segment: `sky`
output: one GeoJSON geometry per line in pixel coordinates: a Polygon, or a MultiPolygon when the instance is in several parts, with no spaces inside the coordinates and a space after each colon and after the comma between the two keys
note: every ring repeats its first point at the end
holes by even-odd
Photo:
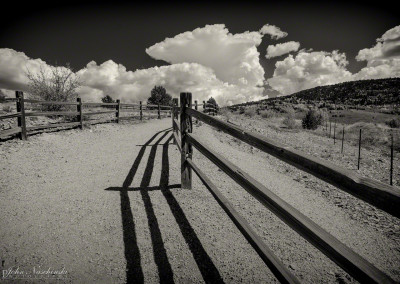
{"type": "Polygon", "coordinates": [[[28,91],[27,69],[32,73],[39,72],[41,68],[48,71],[53,65],[64,66],[68,63],[82,82],[82,87],[77,91],[84,101],[98,101],[108,93],[114,98],[132,102],[147,99],[154,85],[163,85],[172,96],[178,97],[180,92],[192,92],[194,99],[201,101],[213,96],[221,106],[294,93],[304,89],[352,80],[394,77],[400,77],[400,21],[395,9],[390,2],[381,1],[370,4],[359,2],[327,2],[323,3],[294,1],[254,2],[192,2],[185,4],[175,2],[143,4],[131,4],[115,1],[111,3],[91,2],[48,4],[37,2],[23,5],[15,1],[0,18],[0,89],[11,96],[15,90],[28,91]]]}

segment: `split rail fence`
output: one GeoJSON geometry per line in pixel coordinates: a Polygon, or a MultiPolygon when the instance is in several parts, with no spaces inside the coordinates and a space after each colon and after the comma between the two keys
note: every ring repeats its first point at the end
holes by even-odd
{"type": "Polygon", "coordinates": [[[362,283],[395,283],[393,279],[366,260],[275,194],[244,171],[204,144],[192,134],[192,117],[229,134],[271,155],[319,178],[349,193],[398,218],[400,217],[400,193],[395,187],[361,176],[354,172],[337,166],[327,161],[322,160],[285,146],[239,127],[233,126],[197,110],[197,102],[193,110],[191,93],[180,93],[180,107],[177,99],[173,99],[172,114],[172,121],[174,142],[181,152],[181,183],[183,189],[192,189],[192,169],[216,200],[280,282],[285,283],[299,283],[298,279],[291,272],[273,253],[246,221],[234,208],[230,202],[221,193],[209,178],[197,167],[192,158],[193,146],[200,152],[293,229],[358,281],[362,283]]]}
{"type": "Polygon", "coordinates": [[[77,102],[49,101],[45,101],[29,99],[24,98],[24,93],[16,90],[16,98],[7,98],[4,102],[16,102],[16,112],[10,114],[0,115],[0,121],[12,118],[17,118],[17,127],[4,130],[0,130],[0,138],[5,138],[15,135],[19,135],[22,140],[26,140],[30,131],[34,131],[51,128],[69,128],[78,127],[83,130],[84,125],[97,123],[116,122],[118,123],[122,120],[135,118],[143,120],[144,116],[144,112],[153,113],[157,113],[157,118],[160,119],[163,113],[172,111],[170,106],[149,104],[135,103],[121,103],[119,99],[114,103],[102,103],[82,102],[81,98],[77,98],[77,102]],[[72,122],[65,122],[43,125],[27,126],[26,117],[36,117],[38,116],[64,116],[71,117],[72,122]],[[27,111],[27,104],[42,105],[76,106],[76,110],[60,111],[27,111]],[[111,119],[104,119],[86,120],[83,118],[95,115],[100,115],[103,114],[115,114],[115,117],[111,119]],[[105,108],[104,110],[89,112],[84,111],[85,109],[99,107],[105,108]],[[121,116],[125,112],[132,112],[134,111],[139,114],[134,116],[121,116]]]}

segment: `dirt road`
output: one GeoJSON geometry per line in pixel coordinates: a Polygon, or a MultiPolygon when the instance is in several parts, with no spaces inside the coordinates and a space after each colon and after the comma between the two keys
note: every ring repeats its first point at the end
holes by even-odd
{"type": "MultiPolygon", "coordinates": [[[[134,124],[102,124],[83,130],[73,130],[35,135],[26,142],[12,140],[0,144],[0,257],[3,271],[12,267],[28,273],[38,269],[66,270],[68,274],[59,282],[74,283],[174,282],[179,283],[274,283],[274,277],[199,180],[195,176],[192,190],[181,190],[180,185],[180,156],[176,146],[171,144],[171,119],[163,119],[134,124]]],[[[323,195],[294,180],[291,171],[286,174],[265,156],[253,150],[243,150],[241,144],[204,125],[194,129],[194,133],[267,186],[277,194],[395,279],[400,280],[400,240],[360,220],[350,219],[350,213],[339,208],[323,195]]],[[[195,152],[193,161],[207,173],[282,261],[304,282],[351,282],[343,271],[300,237],[199,154],[195,152]]],[[[398,223],[392,221],[391,230],[399,230],[398,223]]]]}

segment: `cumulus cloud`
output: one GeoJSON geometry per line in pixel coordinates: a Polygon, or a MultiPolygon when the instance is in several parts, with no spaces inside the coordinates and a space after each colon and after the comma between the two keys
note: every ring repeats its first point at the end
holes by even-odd
{"type": "Polygon", "coordinates": [[[179,34],[173,38],[168,38],[146,49],[147,54],[156,59],[165,61],[172,64],[183,63],[197,63],[214,70],[216,77],[221,81],[242,86],[254,86],[263,84],[264,71],[259,62],[259,53],[256,48],[262,42],[262,35],[257,32],[247,32],[235,34],[231,34],[223,24],[207,25],[208,26],[179,34]]]}
{"type": "Polygon", "coordinates": [[[271,58],[280,56],[298,50],[300,46],[300,42],[290,41],[288,42],[282,43],[274,45],[270,45],[267,47],[266,58],[269,59],[271,58]]]}
{"type": "Polygon", "coordinates": [[[207,99],[211,96],[215,98],[220,105],[227,105],[242,102],[249,100],[256,100],[262,98],[262,88],[255,87],[241,86],[224,82],[218,79],[212,69],[196,63],[183,63],[132,71],[127,71],[125,67],[110,60],[98,66],[95,62],[90,62],[87,66],[78,72],[79,77],[85,82],[85,86],[80,91],[82,95],[93,100],[98,100],[106,94],[111,94],[112,96],[128,102],[132,102],[141,100],[146,101],[149,96],[151,89],[156,85],[163,85],[169,93],[176,97],[183,91],[192,92],[195,99],[200,102],[207,99]]]}
{"type": "Polygon", "coordinates": [[[300,51],[296,56],[290,55],[288,57],[281,61],[276,62],[275,69],[273,77],[267,80],[268,84],[275,90],[280,92],[281,94],[286,95],[299,91],[317,86],[333,84],[347,81],[352,79],[352,75],[346,68],[348,62],[344,53],[339,53],[338,51],[328,52],[318,52],[300,51]]]}
{"type": "MultiPolygon", "coordinates": [[[[171,63],[172,65],[132,71],[128,71],[122,64],[118,64],[110,60],[100,64],[93,61],[76,73],[80,77],[82,84],[78,91],[80,96],[87,101],[98,101],[108,93],[114,98],[129,102],[146,101],[152,88],[156,85],[163,85],[171,95],[178,96],[180,92],[185,91],[192,92],[195,99],[201,101],[213,96],[220,105],[239,103],[263,98],[263,89],[264,71],[259,62],[259,53],[256,47],[261,43],[262,35],[258,32],[245,32],[232,35],[224,25],[210,25],[180,34],[173,38],[168,38],[161,42],[154,45],[146,50],[151,57],[171,63]]],[[[27,91],[27,80],[25,72],[28,68],[33,74],[39,72],[40,68],[51,69],[50,65],[40,59],[32,59],[23,53],[8,49],[0,49],[0,88],[27,91]]]]}
{"type": "Polygon", "coordinates": [[[400,26],[397,26],[385,32],[381,37],[377,39],[377,44],[371,48],[361,49],[355,59],[359,61],[367,61],[367,66],[354,75],[354,79],[374,79],[390,77],[400,77],[400,26]]]}
{"type": "MultiPolygon", "coordinates": [[[[218,79],[213,69],[197,63],[182,63],[133,71],[129,71],[122,65],[110,60],[99,65],[93,61],[76,73],[82,82],[82,86],[77,91],[84,101],[100,101],[102,97],[108,94],[117,99],[128,102],[146,101],[152,88],[156,85],[163,85],[171,95],[178,97],[180,92],[192,92],[195,99],[200,102],[212,96],[222,105],[238,103],[262,98],[262,88],[245,84],[232,84],[218,79]]],[[[40,59],[32,59],[23,53],[8,49],[0,49],[0,89],[4,89],[6,94],[14,93],[6,90],[17,90],[28,91],[28,80],[26,76],[26,69],[34,74],[39,72],[41,68],[48,71],[53,67],[40,59]]]]}
{"type": "Polygon", "coordinates": [[[267,24],[266,24],[260,29],[260,33],[263,35],[267,34],[270,35],[271,38],[276,40],[282,38],[286,37],[288,34],[280,29],[279,27],[273,25],[267,24]]]}
{"type": "Polygon", "coordinates": [[[47,63],[40,59],[30,59],[25,53],[16,51],[12,49],[4,48],[0,50],[0,89],[7,89],[27,91],[28,80],[26,74],[27,70],[28,71],[34,74],[40,71],[41,68],[46,71],[49,71],[50,67],[47,63]]]}

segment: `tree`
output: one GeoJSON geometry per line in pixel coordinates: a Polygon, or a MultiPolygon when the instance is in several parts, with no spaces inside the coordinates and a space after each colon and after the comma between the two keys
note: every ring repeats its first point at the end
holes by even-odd
{"type": "MultiPolygon", "coordinates": [[[[64,102],[69,101],[74,101],[77,96],[77,89],[81,86],[81,82],[74,72],[73,72],[70,67],[68,63],[66,67],[59,66],[51,67],[45,70],[42,66],[37,74],[33,74],[28,70],[26,74],[29,81],[28,86],[29,92],[32,98],[35,99],[49,101],[60,101],[64,102]]],[[[46,109],[52,111],[57,111],[63,108],[63,105],[45,105],[46,109]]]]}
{"type": "MultiPolygon", "coordinates": [[[[101,99],[103,103],[113,103],[115,102],[111,96],[109,95],[107,95],[101,99]]],[[[113,106],[106,105],[102,107],[106,108],[115,108],[115,106],[114,106],[113,106]]]]}
{"type": "Polygon", "coordinates": [[[218,105],[216,101],[213,97],[210,97],[207,102],[207,104],[211,104],[214,105],[216,110],[220,109],[219,108],[218,105]]]}
{"type": "Polygon", "coordinates": [[[107,95],[101,99],[103,103],[114,103],[114,101],[110,95],[107,95]]]}
{"type": "Polygon", "coordinates": [[[172,96],[167,93],[165,88],[162,86],[154,86],[154,87],[151,91],[151,95],[148,99],[147,103],[150,104],[171,105],[172,101],[172,96]]]}
{"type": "Polygon", "coordinates": [[[210,97],[207,102],[208,103],[210,103],[214,105],[214,106],[218,106],[217,102],[216,101],[213,97],[210,97]]]}

